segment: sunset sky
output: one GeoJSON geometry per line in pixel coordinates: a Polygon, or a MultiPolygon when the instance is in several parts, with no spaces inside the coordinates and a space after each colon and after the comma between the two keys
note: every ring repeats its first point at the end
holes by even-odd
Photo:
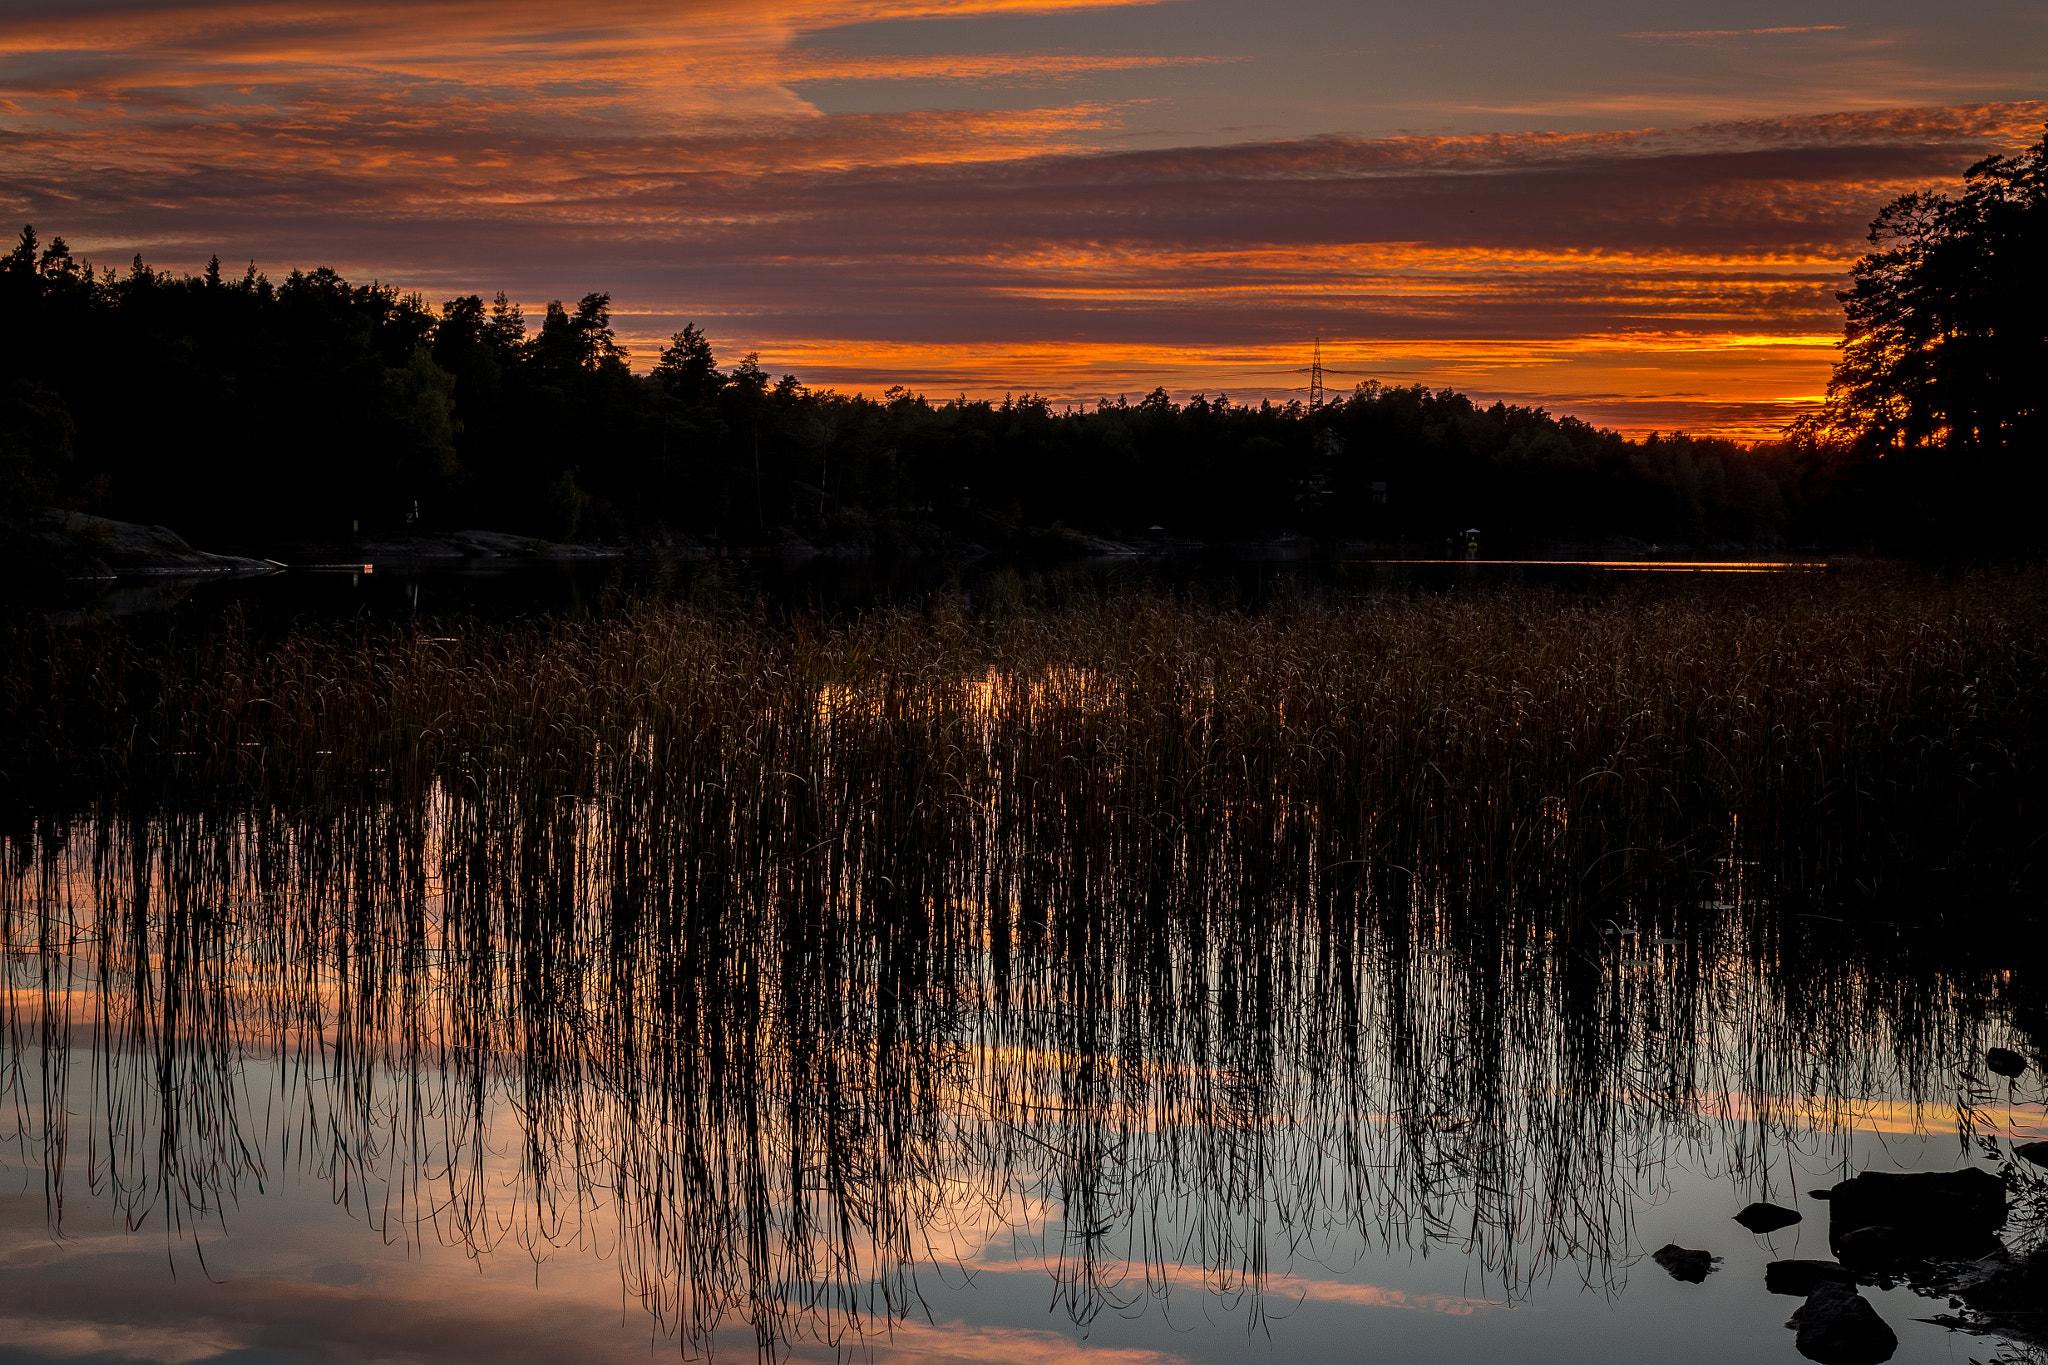
{"type": "Polygon", "coordinates": [[[1417,5],[1175,0],[1138,5],[985,0],[584,0],[279,0],[275,3],[0,0],[0,207],[96,260],[198,270],[210,254],[273,274],[320,263],[440,298],[503,288],[529,307],[608,289],[639,368],[685,320],[704,326],[724,362],[755,349],[768,370],[851,391],[901,383],[937,395],[1035,390],[1061,401],[1169,390],[1286,398],[1319,333],[1335,387],[1369,377],[1539,404],[1607,425],[1768,435],[1822,390],[1841,315],[1833,296],[1877,206],[1906,188],[1953,183],[1974,158],[2034,141],[2048,110],[2048,9],[2036,3],[1513,4],[1492,0],[1417,5]]]}

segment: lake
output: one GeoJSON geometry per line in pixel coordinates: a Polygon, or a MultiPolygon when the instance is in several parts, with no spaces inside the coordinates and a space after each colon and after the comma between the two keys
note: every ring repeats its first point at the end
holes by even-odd
{"type": "MultiPolygon", "coordinates": [[[[1305,1358],[1797,1361],[1789,1297],[1765,1289],[1772,1260],[1833,1257],[1825,1190],[1859,1171],[1984,1169],[2009,1180],[2013,1247],[2040,1236],[2043,1182],[2012,1148],[2048,1133],[2038,1061],[2013,1078],[1986,1069],[1992,1047],[2036,1057],[2043,998],[2038,939],[2007,859],[2032,746],[2033,585],[1739,584],[1716,588],[1401,594],[1223,612],[1150,599],[765,622],[758,608],[628,607],[580,624],[350,626],[181,641],[114,625],[19,627],[8,702],[11,803],[0,883],[6,957],[0,1361],[600,1361],[710,1355],[920,1361],[1250,1362],[1305,1358]],[[1670,1242],[1720,1258],[1697,1284],[1650,1259],[1670,1242]],[[1731,1220],[1758,1199],[1804,1215],[1767,1236],[1731,1220]]],[[[1903,1361],[2035,1359],[2024,1340],[1923,1321],[1953,1311],[1906,1267],[1863,1276],[1903,1361]]]]}
{"type": "Polygon", "coordinates": [[[1047,561],[987,559],[969,564],[938,556],[888,559],[809,553],[670,559],[650,553],[553,561],[473,560],[454,564],[409,562],[285,569],[271,575],[131,575],[76,585],[68,606],[77,617],[212,616],[229,609],[282,619],[367,615],[386,619],[461,613],[497,617],[543,614],[573,617],[601,610],[609,597],[680,589],[742,594],[793,607],[836,612],[923,600],[938,592],[1024,591],[1052,597],[1144,583],[1251,604],[1301,589],[1401,584],[1433,590],[1518,581],[1557,583],[1581,591],[1650,574],[1854,573],[1867,566],[1854,558],[1827,562],[1803,557],[1583,559],[1381,559],[1367,551],[1284,544],[1148,547],[1140,554],[1047,561]]]}

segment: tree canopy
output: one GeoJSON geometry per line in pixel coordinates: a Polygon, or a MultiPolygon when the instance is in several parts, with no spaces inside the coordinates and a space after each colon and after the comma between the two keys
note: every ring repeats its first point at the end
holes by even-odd
{"type": "Polygon", "coordinates": [[[1931,499],[1945,510],[1983,516],[2007,500],[2013,483],[2030,475],[2048,437],[2048,190],[2048,135],[2018,156],[1990,156],[1967,169],[1960,194],[1912,192],[1883,207],[1867,236],[1873,249],[1852,267],[1853,287],[1837,296],[1846,308],[1845,332],[1824,410],[1799,426],[1800,438],[1868,459],[1893,458],[1922,501],[1931,499]]]}

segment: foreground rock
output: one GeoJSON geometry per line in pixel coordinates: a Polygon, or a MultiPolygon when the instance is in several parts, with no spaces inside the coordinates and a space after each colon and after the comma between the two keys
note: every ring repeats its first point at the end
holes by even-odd
{"type": "Polygon", "coordinates": [[[2026,1059],[2020,1053],[2004,1048],[1991,1048],[1986,1055],[1986,1067],[1997,1075],[2009,1078],[2016,1078],[2025,1072],[2027,1065],[2026,1059]]]}
{"type": "Polygon", "coordinates": [[[9,520],[0,526],[0,561],[8,573],[55,580],[102,579],[122,575],[233,575],[273,573],[279,567],[267,561],[207,553],[194,548],[169,527],[124,522],[73,511],[48,509],[21,520],[9,520]]]}
{"type": "Polygon", "coordinates": [[[1734,1216],[1734,1220],[1753,1233],[1764,1234],[1801,1222],[1804,1216],[1794,1210],[1765,1202],[1756,1202],[1747,1206],[1734,1216]]]}
{"type": "MultiPolygon", "coordinates": [[[[1960,1316],[1946,1312],[1918,1320],[1958,1331],[2003,1337],[2013,1342],[2048,1346],[2048,1250],[2038,1249],[2018,1257],[2001,1245],[1975,1260],[1923,1259],[1863,1272],[1864,1276],[1889,1289],[1898,1279],[1920,1297],[1947,1300],[1948,1308],[1965,1310],[1960,1316]]],[[[1775,1265],[1767,1273],[1767,1283],[1792,1285],[1798,1272],[1780,1272],[1775,1265]]],[[[1882,1229],[1865,1229],[1858,1232],[1890,1231],[1882,1229]]],[[[1828,1267],[1832,1263],[1803,1263],[1828,1267]]]]}
{"type": "Polygon", "coordinates": [[[1772,1293],[1804,1298],[1810,1295],[1818,1285],[1824,1282],[1851,1284],[1855,1283],[1855,1272],[1848,1267],[1837,1262],[1812,1259],[1789,1259],[1771,1262],[1766,1268],[1766,1289],[1772,1293]]]}
{"type": "Polygon", "coordinates": [[[2033,1164],[2048,1168],[2048,1141],[2036,1141],[2017,1145],[2012,1149],[2014,1155],[2033,1164]]]}
{"type": "Polygon", "coordinates": [[[1133,557],[1141,552],[1136,546],[1091,535],[1055,524],[1051,529],[1023,528],[1020,548],[1041,557],[1077,558],[1133,557]]]}
{"type": "Polygon", "coordinates": [[[436,567],[482,562],[588,560],[618,558],[624,553],[616,548],[549,541],[535,537],[474,529],[450,532],[400,532],[361,536],[340,543],[295,545],[280,552],[283,558],[296,566],[321,567],[352,563],[370,563],[392,567],[436,567]]]}
{"type": "Polygon", "coordinates": [[[1875,1365],[1891,1358],[1898,1346],[1896,1335],[1853,1285],[1825,1279],[1816,1285],[1803,1306],[1794,1312],[1788,1325],[1797,1328],[1795,1343],[1801,1354],[1824,1365],[1875,1365]]]}
{"type": "Polygon", "coordinates": [[[1901,1174],[1867,1172],[1830,1189],[1830,1247],[1845,1263],[1873,1265],[1938,1256],[1968,1259],[1983,1255],[1997,1245],[1996,1233],[2005,1223],[2006,1199],[2004,1182],[1984,1170],[1901,1174]],[[1884,1233],[1847,1240],[1866,1229],[1885,1229],[1884,1233]]]}
{"type": "Polygon", "coordinates": [[[1652,1254],[1652,1259],[1675,1279],[1699,1284],[1714,1268],[1714,1257],[1707,1251],[1682,1248],[1675,1244],[1667,1244],[1652,1254]]]}
{"type": "Polygon", "coordinates": [[[1948,1294],[1961,1296],[1972,1308],[1996,1318],[2015,1314],[2026,1320],[2037,1340],[2043,1329],[2042,1315],[2048,1311],[2048,1249],[2036,1248],[2031,1254],[2018,1258],[2002,1251],[1975,1261],[1943,1287],[1948,1294]]]}
{"type": "Polygon", "coordinates": [[[1877,1273],[1894,1268],[1905,1262],[1923,1258],[1915,1255],[1916,1245],[1896,1227],[1879,1225],[1855,1229],[1838,1238],[1834,1248],[1842,1263],[1864,1273],[1877,1273]]]}

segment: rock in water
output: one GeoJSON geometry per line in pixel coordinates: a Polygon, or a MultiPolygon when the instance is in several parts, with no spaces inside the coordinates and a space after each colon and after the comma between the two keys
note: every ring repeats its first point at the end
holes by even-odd
{"type": "Polygon", "coordinates": [[[2004,1224],[2006,1212],[2005,1186],[1999,1178],[1982,1169],[1902,1174],[1868,1172],[1834,1186],[1830,1192],[1830,1244],[1840,1257],[1844,1238],[1861,1228],[1882,1227],[1894,1229],[1901,1257],[1952,1256],[1966,1258],[1983,1254],[1996,1243],[1995,1233],[2004,1224]]]}
{"type": "Polygon", "coordinates": [[[1713,1269],[1714,1258],[1708,1251],[1687,1249],[1674,1244],[1668,1244],[1652,1254],[1652,1259],[1669,1273],[1674,1279],[1696,1283],[1701,1282],[1713,1269]]]}
{"type": "Polygon", "coordinates": [[[1896,1228],[1881,1225],[1855,1229],[1837,1239],[1835,1248],[1841,1261],[1847,1265],[1866,1271],[1884,1270],[1914,1258],[1912,1243],[1896,1228]]]}
{"type": "Polygon", "coordinates": [[[2026,1059],[2020,1053],[2004,1048],[1991,1048],[1986,1055],[1986,1066],[1995,1074],[2010,1078],[2018,1077],[2025,1072],[2027,1065],[2026,1059]]]}
{"type": "Polygon", "coordinates": [[[2037,1165],[2048,1167],[2048,1141],[2035,1141],[2015,1146],[2012,1150],[2014,1155],[2037,1165]]]}
{"type": "Polygon", "coordinates": [[[1802,1215],[1794,1210],[1766,1202],[1756,1202],[1747,1206],[1734,1216],[1734,1220],[1753,1233],[1764,1234],[1802,1221],[1802,1215]]]}
{"type": "Polygon", "coordinates": [[[1788,1259],[1771,1262],[1766,1268],[1766,1287],[1768,1292],[1806,1298],[1823,1281],[1854,1283],[1854,1272],[1845,1266],[1833,1261],[1805,1259],[1788,1259]]]}
{"type": "Polygon", "coordinates": [[[2023,1315],[2037,1322],[2044,1307],[2048,1307],[2048,1251],[2038,1248],[2023,1258],[2003,1256],[1978,1261],[1958,1284],[1955,1290],[1974,1308],[1995,1313],[2023,1315]]]}
{"type": "Polygon", "coordinates": [[[1891,1358],[1898,1344],[1895,1334],[1853,1285],[1825,1280],[1817,1285],[1788,1325],[1797,1327],[1796,1345],[1801,1354],[1824,1365],[1876,1365],[1891,1358]]]}

